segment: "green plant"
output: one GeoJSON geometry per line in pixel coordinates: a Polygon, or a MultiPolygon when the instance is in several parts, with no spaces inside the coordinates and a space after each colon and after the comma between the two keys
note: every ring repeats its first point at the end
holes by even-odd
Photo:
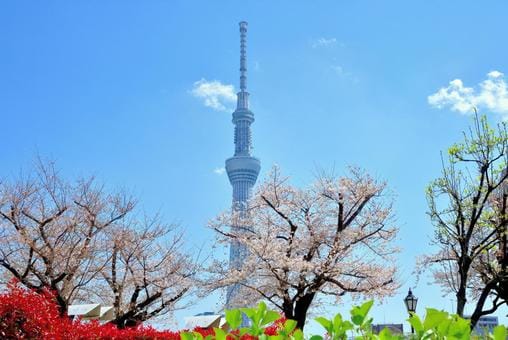
{"type": "MultiPolygon", "coordinates": [[[[455,314],[451,314],[431,308],[427,308],[425,318],[423,322],[418,315],[413,314],[408,320],[414,329],[416,334],[413,338],[420,340],[432,339],[441,340],[458,340],[475,338],[475,335],[471,333],[470,320],[464,319],[455,314]]],[[[490,339],[499,340],[506,340],[507,334],[506,327],[500,325],[495,328],[492,334],[488,335],[490,339]]]]}
{"type": "MultiPolygon", "coordinates": [[[[373,304],[373,300],[369,300],[361,305],[353,307],[350,312],[351,316],[350,321],[344,319],[340,313],[335,316],[332,320],[321,317],[314,319],[325,328],[328,337],[332,340],[337,340],[348,339],[348,333],[355,335],[355,339],[369,339],[394,340],[403,339],[403,336],[397,335],[392,335],[389,329],[384,329],[378,334],[372,334],[372,323],[373,319],[368,316],[368,314],[373,304]]],[[[315,335],[310,338],[310,340],[321,340],[324,338],[319,335],[315,335]]]]}
{"type": "Polygon", "coordinates": [[[263,340],[281,340],[285,339],[294,340],[304,340],[303,332],[296,328],[297,322],[293,320],[286,320],[278,327],[275,335],[267,334],[267,327],[271,325],[282,317],[278,312],[268,310],[264,302],[260,302],[256,308],[246,308],[226,310],[225,315],[227,325],[231,332],[218,328],[214,328],[214,336],[210,335],[203,337],[199,332],[185,332],[181,333],[182,340],[212,340],[210,339],[221,340],[256,339],[263,340]],[[247,327],[241,327],[243,319],[242,313],[247,317],[249,326],[247,327]]]}
{"type": "MultiPolygon", "coordinates": [[[[266,340],[303,340],[304,336],[301,330],[296,328],[297,322],[293,320],[286,320],[276,328],[276,334],[266,334],[267,327],[273,324],[281,316],[276,312],[268,310],[265,304],[261,301],[256,308],[244,308],[225,311],[225,316],[230,332],[218,328],[214,328],[214,334],[205,336],[197,332],[187,332],[181,333],[181,340],[249,340],[253,339],[266,340]],[[243,315],[249,320],[249,327],[242,327],[243,315]]],[[[403,334],[392,334],[390,330],[386,328],[377,334],[372,333],[372,319],[369,314],[374,302],[370,300],[359,306],[353,307],[350,312],[350,319],[345,319],[339,312],[331,319],[320,317],[314,319],[326,330],[326,335],[313,335],[308,340],[346,340],[352,337],[357,340],[396,340],[407,339],[403,334]]],[[[452,340],[475,339],[475,335],[471,335],[470,321],[462,318],[457,315],[431,308],[427,308],[423,321],[417,314],[412,314],[408,320],[416,332],[408,337],[413,340],[452,340]]],[[[507,340],[507,330],[505,326],[497,326],[492,334],[488,334],[488,339],[497,340],[507,340]]]]}
{"type": "Polygon", "coordinates": [[[422,321],[418,315],[414,314],[408,319],[414,329],[418,339],[468,339],[471,337],[470,322],[456,315],[451,315],[446,312],[430,308],[427,308],[425,319],[422,321]]]}

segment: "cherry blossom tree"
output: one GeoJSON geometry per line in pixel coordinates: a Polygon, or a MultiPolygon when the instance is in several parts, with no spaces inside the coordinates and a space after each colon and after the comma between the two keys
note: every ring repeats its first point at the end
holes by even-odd
{"type": "Polygon", "coordinates": [[[228,268],[227,263],[217,260],[210,269],[212,276],[209,287],[213,289],[238,284],[241,292],[235,295],[237,304],[252,304],[256,300],[263,299],[270,302],[284,313],[285,317],[296,320],[299,328],[303,329],[309,308],[318,301],[318,296],[328,296],[339,300],[343,295],[383,297],[394,293],[398,286],[395,279],[396,271],[394,256],[399,250],[392,244],[398,230],[393,224],[392,201],[386,191],[385,183],[379,182],[360,170],[352,168],[347,176],[338,179],[331,176],[320,176],[313,185],[305,189],[300,189],[290,184],[288,177],[283,177],[278,169],[274,168],[265,182],[261,184],[249,204],[246,213],[229,212],[221,215],[209,224],[216,231],[219,242],[226,245],[238,241],[246,250],[246,257],[240,269],[228,268]]]}
{"type": "Polygon", "coordinates": [[[183,235],[175,232],[175,226],[161,223],[158,218],[146,219],[142,223],[135,221],[130,225],[116,228],[109,235],[107,245],[111,252],[111,258],[101,272],[101,276],[106,283],[103,288],[102,294],[98,294],[105,302],[113,305],[116,317],[112,322],[121,328],[126,326],[138,324],[155,316],[159,316],[175,310],[177,305],[193,286],[193,280],[198,268],[192,260],[182,252],[182,243],[183,235]]]}
{"type": "Polygon", "coordinates": [[[160,223],[158,218],[138,220],[135,210],[136,202],[123,192],[109,193],[91,177],[73,181],[64,181],[52,164],[39,161],[36,171],[30,176],[9,182],[0,183],[0,273],[5,282],[13,277],[27,287],[39,291],[49,288],[54,291],[62,315],[66,312],[69,304],[98,302],[97,298],[114,305],[116,314],[115,323],[120,326],[138,322],[173,310],[189,289],[191,275],[194,268],[181,249],[181,234],[169,235],[174,228],[160,223]]]}
{"type": "Polygon", "coordinates": [[[474,310],[471,320],[473,328],[480,316],[492,313],[506,302],[506,288],[508,284],[506,266],[506,193],[504,189],[508,176],[506,159],[508,150],[508,136],[505,124],[500,124],[497,129],[490,127],[485,116],[475,115],[474,124],[464,136],[464,142],[453,145],[448,151],[448,161],[443,162],[442,176],[432,182],[427,191],[427,196],[429,207],[429,215],[435,227],[433,245],[437,246],[437,253],[422,257],[419,269],[432,268],[435,282],[442,286],[446,293],[455,293],[457,301],[456,314],[463,316],[468,297],[472,297],[474,310]],[[489,297],[493,299],[491,308],[484,308],[489,297]]]}
{"type": "Polygon", "coordinates": [[[96,185],[93,179],[81,179],[73,183],[63,182],[52,164],[39,163],[37,171],[33,175],[12,183],[4,182],[0,187],[0,265],[9,275],[14,277],[29,288],[36,289],[49,288],[54,291],[62,313],[66,311],[68,304],[80,295],[82,288],[93,280],[109,260],[108,254],[103,250],[104,231],[119,221],[134,208],[134,202],[124,194],[106,194],[101,186],[96,185]]]}

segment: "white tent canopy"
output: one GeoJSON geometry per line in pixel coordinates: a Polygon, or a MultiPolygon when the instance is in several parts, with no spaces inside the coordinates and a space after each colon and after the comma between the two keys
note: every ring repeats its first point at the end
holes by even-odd
{"type": "Polygon", "coordinates": [[[190,317],[185,317],[185,329],[191,330],[197,327],[202,328],[212,328],[216,327],[218,328],[222,328],[225,322],[225,321],[222,315],[212,314],[205,315],[198,315],[190,317]]]}
{"type": "Polygon", "coordinates": [[[79,317],[84,320],[93,320],[95,319],[103,321],[109,321],[114,319],[114,310],[112,306],[102,306],[99,304],[77,304],[75,305],[69,305],[67,314],[71,317],[79,317]]]}

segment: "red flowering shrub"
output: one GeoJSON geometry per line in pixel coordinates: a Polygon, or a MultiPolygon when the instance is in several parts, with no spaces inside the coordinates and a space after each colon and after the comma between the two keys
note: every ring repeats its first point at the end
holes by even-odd
{"type": "MultiPolygon", "coordinates": [[[[10,282],[7,291],[0,295],[0,339],[37,339],[72,340],[99,339],[113,340],[118,339],[147,340],[151,339],[172,340],[180,340],[179,332],[167,331],[159,331],[149,326],[140,326],[135,328],[119,329],[114,324],[101,324],[97,321],[85,322],[78,320],[73,321],[65,317],[60,317],[54,295],[46,290],[39,293],[22,288],[15,282],[10,282]]],[[[194,329],[204,335],[213,334],[213,330],[194,329]]]]}
{"type": "MultiPolygon", "coordinates": [[[[36,339],[69,340],[101,339],[110,340],[120,339],[133,340],[180,340],[180,333],[167,330],[160,331],[148,326],[141,326],[133,328],[119,329],[114,324],[101,324],[97,321],[85,322],[78,320],[73,321],[66,317],[61,317],[53,294],[46,290],[37,292],[25,289],[15,282],[11,282],[6,292],[0,294],[0,339],[36,339]]],[[[265,330],[266,335],[276,335],[278,330],[283,324],[285,319],[281,318],[265,330]]],[[[197,328],[192,331],[200,333],[204,337],[214,334],[214,329],[197,328]]],[[[245,335],[240,338],[246,340],[256,339],[254,336],[245,335]]]]}
{"type": "Polygon", "coordinates": [[[53,295],[48,291],[44,291],[37,293],[23,289],[14,282],[8,283],[8,292],[0,295],[0,337],[5,339],[46,338],[54,334],[61,321],[58,311],[57,305],[54,301],[53,295]]]}
{"type": "Polygon", "coordinates": [[[61,337],[61,339],[83,340],[88,339],[104,339],[108,340],[121,339],[134,340],[143,339],[180,340],[179,332],[165,331],[159,331],[149,326],[142,326],[134,328],[118,329],[114,324],[101,324],[96,321],[84,323],[78,321],[73,323],[65,336],[61,337]]]}
{"type": "Polygon", "coordinates": [[[267,335],[273,335],[273,336],[277,335],[279,330],[283,328],[284,324],[287,320],[282,313],[280,319],[276,320],[273,324],[265,329],[264,333],[267,335]]]}

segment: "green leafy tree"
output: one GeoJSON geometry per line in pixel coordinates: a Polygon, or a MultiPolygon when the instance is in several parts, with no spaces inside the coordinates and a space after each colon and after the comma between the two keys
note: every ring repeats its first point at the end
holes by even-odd
{"type": "Polygon", "coordinates": [[[420,268],[432,267],[435,281],[443,287],[446,292],[454,292],[457,303],[456,314],[463,316],[468,297],[473,297],[474,312],[470,322],[473,328],[480,316],[492,313],[507,302],[506,297],[507,276],[506,265],[506,208],[507,196],[503,191],[508,175],[506,159],[507,155],[508,135],[505,122],[494,128],[489,125],[485,116],[475,115],[473,124],[469,131],[464,133],[464,140],[449,148],[447,158],[443,158],[442,175],[431,183],[427,191],[427,197],[429,209],[428,213],[435,228],[433,243],[439,250],[434,254],[423,258],[420,268]],[[489,297],[494,301],[488,309],[486,305],[489,297]]]}

